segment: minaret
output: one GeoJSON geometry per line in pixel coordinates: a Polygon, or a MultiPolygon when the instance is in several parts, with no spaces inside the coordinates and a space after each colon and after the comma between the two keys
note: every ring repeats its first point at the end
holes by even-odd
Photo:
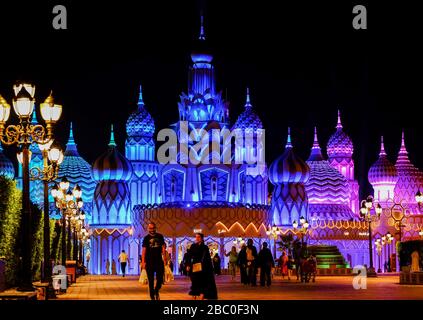
{"type": "Polygon", "coordinates": [[[192,51],[191,58],[193,63],[190,70],[189,79],[189,93],[200,94],[205,94],[207,90],[212,96],[216,93],[215,88],[215,82],[214,67],[212,63],[213,57],[209,51],[207,47],[206,37],[204,29],[204,17],[202,14],[201,18],[200,29],[199,37],[195,44],[194,50],[192,51]]]}

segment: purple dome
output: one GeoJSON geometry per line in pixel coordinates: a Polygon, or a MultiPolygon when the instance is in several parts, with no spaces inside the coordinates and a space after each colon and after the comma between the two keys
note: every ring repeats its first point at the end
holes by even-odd
{"type": "Polygon", "coordinates": [[[288,135],[287,142],[284,153],[280,156],[270,165],[269,170],[269,178],[272,184],[276,185],[280,184],[293,183],[304,183],[308,181],[310,173],[310,169],[308,165],[299,157],[294,153],[291,141],[290,133],[290,129],[288,127],[288,135]]]}
{"type": "Polygon", "coordinates": [[[255,131],[258,129],[262,129],[263,125],[260,119],[256,113],[255,113],[251,104],[250,99],[249,89],[247,87],[247,92],[245,108],[244,112],[239,116],[234,125],[232,129],[239,129],[246,130],[251,129],[255,131]]]}
{"type": "Polygon", "coordinates": [[[338,122],[336,127],[336,131],[329,139],[327,146],[327,151],[329,158],[338,157],[342,157],[346,156],[351,157],[353,152],[353,144],[351,139],[343,130],[343,129],[340,117],[340,113],[338,110],[338,122]]]}

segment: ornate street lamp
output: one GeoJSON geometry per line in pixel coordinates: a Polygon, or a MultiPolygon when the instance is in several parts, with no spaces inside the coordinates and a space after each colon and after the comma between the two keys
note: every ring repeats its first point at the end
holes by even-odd
{"type": "Polygon", "coordinates": [[[391,265],[390,250],[391,244],[393,240],[393,237],[391,233],[389,232],[387,232],[382,238],[382,240],[386,241],[388,257],[387,266],[387,272],[391,272],[391,265]]]}
{"type": "Polygon", "coordinates": [[[373,196],[368,196],[367,199],[361,202],[360,215],[362,220],[368,222],[369,242],[369,250],[370,266],[367,271],[367,277],[376,277],[376,273],[373,264],[372,240],[372,232],[371,223],[374,221],[378,221],[382,212],[382,208],[379,203],[374,206],[373,196]]]}
{"type": "Polygon", "coordinates": [[[274,223],[272,227],[269,223],[268,229],[267,227],[266,233],[270,240],[274,239],[273,240],[274,247],[273,248],[273,254],[275,260],[276,258],[276,241],[280,235],[281,233],[281,231],[274,223]]]}
{"type": "Polygon", "coordinates": [[[309,224],[306,219],[302,216],[301,216],[299,220],[299,224],[296,220],[294,220],[292,226],[293,224],[294,231],[295,233],[299,232],[301,237],[301,243],[303,247],[304,245],[304,239],[307,234],[309,228],[309,224]],[[298,232],[297,230],[298,228],[298,232]]]}
{"type": "MultiPolygon", "coordinates": [[[[66,248],[66,220],[68,220],[68,230],[70,230],[71,224],[71,217],[78,214],[83,205],[82,196],[82,192],[81,188],[77,184],[74,188],[72,192],[69,189],[70,184],[66,177],[63,177],[58,186],[56,185],[52,188],[51,193],[55,200],[56,206],[61,211],[62,215],[62,265],[66,266],[67,249],[66,248]]],[[[68,234],[68,241],[70,241],[70,237],[68,234]]]]}
{"type": "Polygon", "coordinates": [[[22,216],[21,223],[23,240],[21,247],[22,252],[20,265],[21,275],[21,281],[18,290],[23,291],[33,291],[32,278],[32,268],[31,264],[32,252],[31,225],[30,197],[29,184],[30,180],[29,167],[30,155],[29,146],[33,143],[37,143],[46,144],[53,139],[53,125],[59,120],[63,106],[54,104],[52,100],[48,98],[41,108],[43,111],[41,113],[46,125],[45,127],[39,124],[34,125],[29,122],[34,108],[35,100],[35,86],[31,84],[21,82],[14,85],[13,88],[15,96],[12,101],[14,111],[19,119],[19,124],[6,126],[8,120],[10,115],[10,106],[4,98],[0,96],[0,141],[6,145],[11,145],[15,144],[19,146],[22,152],[19,157],[21,159],[23,179],[22,192],[22,216]]]}

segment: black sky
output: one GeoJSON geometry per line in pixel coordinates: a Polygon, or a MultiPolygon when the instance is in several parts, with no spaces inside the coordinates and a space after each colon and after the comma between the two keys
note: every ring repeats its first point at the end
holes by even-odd
{"type": "MultiPolygon", "coordinates": [[[[388,156],[394,161],[400,146],[401,129],[405,128],[406,142],[412,162],[423,168],[421,95],[422,53],[420,48],[421,28],[417,9],[412,3],[372,4],[343,1],[296,1],[292,4],[276,1],[148,1],[127,1],[115,2],[95,1],[60,1],[68,9],[68,30],[53,30],[51,24],[55,2],[0,4],[0,31],[2,43],[0,57],[0,93],[10,101],[14,80],[26,79],[36,83],[38,101],[43,100],[51,88],[57,101],[65,106],[63,117],[57,126],[57,138],[64,144],[67,139],[70,120],[74,123],[75,137],[81,155],[91,163],[107,148],[110,123],[115,124],[118,146],[123,152],[126,118],[136,106],[139,83],[143,84],[145,105],[156,121],[156,128],[163,128],[178,120],[177,103],[181,92],[186,92],[190,49],[199,29],[199,11],[204,8],[207,39],[214,53],[218,87],[230,102],[230,114],[232,123],[243,110],[246,86],[251,88],[252,102],[266,129],[266,156],[269,163],[284,150],[288,125],[292,127],[293,144],[303,158],[308,158],[313,136],[313,127],[317,126],[321,146],[325,148],[328,138],[335,131],[337,109],[341,108],[344,130],[352,137],[355,147],[356,170],[364,195],[368,194],[367,170],[378,157],[380,136],[384,134],[388,156]],[[352,7],[357,4],[366,4],[368,11],[368,30],[353,30],[352,25],[352,7]]],[[[9,156],[14,149],[8,149],[9,156]]]]}

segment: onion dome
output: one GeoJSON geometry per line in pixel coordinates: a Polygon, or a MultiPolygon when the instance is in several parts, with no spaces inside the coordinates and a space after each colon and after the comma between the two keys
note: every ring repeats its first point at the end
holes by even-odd
{"type": "Polygon", "coordinates": [[[138,106],[137,110],[131,113],[127,121],[126,128],[128,138],[133,138],[137,140],[142,137],[153,137],[155,130],[155,125],[153,119],[146,109],[144,105],[142,94],[142,89],[140,85],[140,89],[138,102],[138,106]]]}
{"type": "Polygon", "coordinates": [[[368,174],[368,178],[369,182],[373,185],[378,185],[386,183],[387,184],[395,184],[398,180],[398,175],[396,167],[387,159],[387,156],[384,148],[383,137],[381,137],[381,150],[379,155],[379,159],[370,167],[368,174]]]}
{"type": "Polygon", "coordinates": [[[133,171],[132,166],[128,159],[124,156],[117,150],[116,145],[114,138],[113,125],[111,131],[111,136],[108,150],[99,157],[97,159],[94,163],[93,168],[93,178],[97,181],[128,181],[131,179],[133,171]]]}
{"type": "Polygon", "coordinates": [[[307,163],[310,168],[310,177],[306,184],[306,190],[310,203],[341,204],[348,204],[349,202],[350,189],[348,181],[336,168],[332,167],[328,161],[323,158],[317,136],[317,131],[315,127],[314,141],[310,156],[307,163]]]}
{"type": "Polygon", "coordinates": [[[327,146],[327,151],[329,158],[336,157],[351,157],[353,152],[353,144],[351,138],[344,132],[340,117],[340,112],[338,109],[338,122],[336,127],[336,131],[329,139],[327,146]]]}
{"type": "Polygon", "coordinates": [[[232,129],[241,129],[243,130],[252,129],[255,131],[258,129],[262,129],[263,125],[260,119],[256,113],[254,112],[253,107],[251,103],[250,98],[249,88],[247,88],[247,90],[245,108],[244,112],[239,116],[234,125],[232,129]]]}
{"type": "Polygon", "coordinates": [[[269,172],[269,178],[272,184],[277,185],[277,184],[298,183],[305,183],[309,178],[310,173],[310,169],[308,165],[299,157],[294,153],[293,148],[291,143],[290,128],[288,128],[288,133],[287,142],[284,153],[280,156],[270,165],[269,172]]]}
{"type": "Polygon", "coordinates": [[[407,151],[405,145],[404,134],[404,130],[402,133],[402,140],[400,149],[397,160],[395,166],[397,170],[398,175],[398,179],[397,183],[395,187],[395,195],[409,203],[415,203],[415,195],[423,186],[423,173],[410,162],[407,151]]]}
{"type": "Polygon", "coordinates": [[[13,179],[15,176],[15,170],[13,164],[9,158],[4,154],[2,146],[0,142],[0,175],[9,179],[13,179]]]}
{"type": "Polygon", "coordinates": [[[91,165],[79,155],[76,144],[74,140],[73,129],[72,122],[70,125],[70,131],[68,141],[66,145],[63,162],[59,165],[59,177],[66,177],[69,181],[71,186],[79,185],[83,190],[82,197],[84,202],[88,203],[92,201],[94,192],[96,185],[95,181],[93,180],[92,173],[91,165]]]}

